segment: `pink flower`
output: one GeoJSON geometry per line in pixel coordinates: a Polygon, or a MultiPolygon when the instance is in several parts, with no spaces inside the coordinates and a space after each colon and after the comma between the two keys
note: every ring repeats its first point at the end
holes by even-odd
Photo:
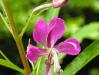
{"type": "Polygon", "coordinates": [[[68,0],[53,0],[52,2],[52,6],[55,8],[63,6],[67,3],[68,0]]]}
{"type": "Polygon", "coordinates": [[[59,64],[59,62],[57,54],[61,52],[62,53],[69,55],[78,55],[80,53],[80,49],[81,50],[79,41],[78,41],[74,38],[69,38],[62,42],[56,45],[55,44],[57,41],[58,40],[62,37],[65,31],[65,29],[64,20],[60,18],[54,17],[51,21],[48,27],[46,23],[43,19],[40,19],[36,24],[35,29],[34,27],[33,37],[36,43],[37,42],[39,44],[41,44],[44,48],[41,49],[37,47],[30,44],[29,44],[27,48],[27,52],[26,56],[28,60],[35,62],[37,61],[39,57],[44,55],[47,56],[46,63],[46,75],[50,75],[50,64],[52,60],[54,63],[54,70],[55,72],[59,72],[61,68],[59,64]]]}

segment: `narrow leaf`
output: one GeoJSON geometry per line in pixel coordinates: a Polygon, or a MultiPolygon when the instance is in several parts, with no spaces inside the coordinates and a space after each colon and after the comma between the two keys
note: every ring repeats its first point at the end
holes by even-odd
{"type": "Polygon", "coordinates": [[[98,55],[99,55],[99,40],[94,41],[91,45],[90,45],[78,56],[68,65],[67,66],[64,71],[64,74],[69,75],[74,75],[87,64],[98,55]]]}
{"type": "Polygon", "coordinates": [[[0,59],[0,65],[3,66],[10,68],[17,71],[21,73],[24,73],[24,70],[20,68],[19,67],[8,60],[0,59]]]}

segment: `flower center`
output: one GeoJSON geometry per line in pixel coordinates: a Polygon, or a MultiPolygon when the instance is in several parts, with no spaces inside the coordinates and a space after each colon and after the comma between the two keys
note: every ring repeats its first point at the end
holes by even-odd
{"type": "Polygon", "coordinates": [[[49,48],[48,51],[48,62],[50,60],[50,64],[52,64],[53,62],[54,66],[54,72],[60,72],[61,68],[60,64],[59,63],[58,55],[55,49],[53,48],[49,48]],[[49,58],[50,58],[51,59],[49,59],[49,58]]]}

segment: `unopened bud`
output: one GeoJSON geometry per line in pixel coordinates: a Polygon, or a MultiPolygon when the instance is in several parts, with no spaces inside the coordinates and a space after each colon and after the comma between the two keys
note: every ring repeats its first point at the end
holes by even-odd
{"type": "Polygon", "coordinates": [[[67,3],[68,0],[53,0],[52,2],[52,6],[55,8],[63,6],[67,3]]]}

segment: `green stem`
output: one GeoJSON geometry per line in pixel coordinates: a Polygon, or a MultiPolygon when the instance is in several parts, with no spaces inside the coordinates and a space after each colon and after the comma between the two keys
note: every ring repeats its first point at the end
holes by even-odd
{"type": "Polygon", "coordinates": [[[4,10],[8,19],[9,23],[9,26],[12,30],[12,34],[16,43],[20,56],[21,59],[24,67],[25,73],[25,75],[29,75],[31,71],[30,72],[30,68],[27,60],[25,54],[23,45],[21,37],[20,39],[19,36],[15,26],[15,21],[14,23],[12,12],[7,1],[8,0],[2,0],[1,2],[4,10]]]}
{"type": "Polygon", "coordinates": [[[21,39],[23,35],[28,27],[33,15],[35,14],[33,13],[44,8],[50,7],[52,4],[53,3],[47,3],[49,4],[44,4],[39,6],[35,8],[34,8],[27,21],[26,24],[22,30],[20,34],[21,39]]]}
{"type": "Polygon", "coordinates": [[[18,48],[21,59],[24,67],[25,73],[25,75],[29,75],[31,72],[29,64],[26,58],[26,53],[25,55],[23,44],[21,39],[18,39],[16,42],[16,44],[18,48]]]}
{"type": "Polygon", "coordinates": [[[26,23],[26,24],[22,30],[20,34],[20,38],[22,38],[22,36],[23,36],[25,32],[28,27],[33,15],[33,12],[32,12],[27,22],[26,23]]]}
{"type": "Polygon", "coordinates": [[[12,14],[11,10],[6,0],[1,0],[1,3],[3,7],[5,13],[8,19],[9,23],[9,28],[11,28],[13,37],[14,37],[15,40],[17,38],[15,37],[18,33],[15,27],[15,25],[12,14]]]}

